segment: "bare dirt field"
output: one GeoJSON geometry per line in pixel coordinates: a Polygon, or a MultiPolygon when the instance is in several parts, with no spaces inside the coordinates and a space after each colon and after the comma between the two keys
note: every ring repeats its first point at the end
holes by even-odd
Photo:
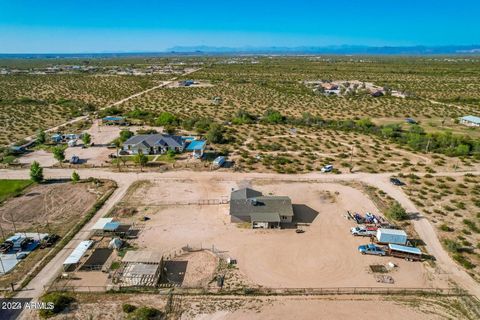
{"type": "MultiPolygon", "coordinates": [[[[327,298],[321,297],[307,298],[303,297],[282,297],[278,298],[261,298],[254,302],[250,301],[240,308],[236,310],[229,310],[229,307],[210,313],[203,313],[199,310],[209,309],[201,301],[193,302],[181,317],[182,320],[214,320],[226,319],[231,320],[250,319],[255,320],[294,319],[346,319],[352,317],[353,312],[355,319],[384,319],[387,309],[389,314],[389,319],[441,319],[438,315],[430,314],[422,312],[391,301],[387,301],[376,298],[355,298],[335,297],[331,300],[327,298]],[[190,310],[197,310],[198,314],[196,314],[190,310]]],[[[228,305],[228,300],[222,303],[228,305]]],[[[233,304],[238,301],[229,301],[233,304]]]]}
{"type": "MultiPolygon", "coordinates": [[[[344,319],[351,318],[354,313],[355,319],[383,320],[388,312],[388,319],[410,319],[414,320],[439,319],[473,319],[468,312],[463,312],[457,307],[465,307],[465,302],[455,297],[412,297],[352,296],[313,296],[309,297],[289,296],[266,297],[212,296],[174,296],[174,303],[175,307],[171,315],[173,319],[190,320],[227,320],[251,319],[255,320],[286,319],[344,319]]],[[[101,319],[110,320],[125,319],[126,315],[122,310],[122,305],[128,303],[137,306],[149,306],[163,311],[167,303],[167,299],[165,295],[149,294],[74,294],[75,301],[69,310],[63,312],[51,319],[101,319]]]]}
{"type": "Polygon", "coordinates": [[[24,155],[18,159],[18,162],[22,164],[30,164],[36,161],[43,167],[50,167],[54,165],[57,161],[54,159],[53,154],[43,150],[37,150],[30,153],[28,153],[24,155]]]}
{"type": "Polygon", "coordinates": [[[369,241],[364,238],[355,238],[348,233],[353,224],[344,218],[346,211],[371,212],[378,214],[378,210],[370,199],[356,189],[338,184],[286,182],[273,184],[267,181],[225,181],[218,183],[201,180],[193,181],[172,180],[167,182],[141,183],[127,195],[123,205],[130,207],[137,206],[140,212],[135,216],[124,219],[135,220],[144,215],[148,215],[152,219],[147,222],[136,243],[140,248],[153,248],[165,252],[169,252],[187,245],[208,248],[214,247],[228,256],[238,260],[238,267],[248,281],[267,287],[359,287],[368,286],[419,287],[447,287],[446,283],[424,264],[382,257],[360,255],[357,250],[358,246],[369,241]],[[188,205],[183,203],[194,203],[203,199],[219,199],[229,195],[231,188],[243,187],[249,185],[266,194],[287,195],[292,198],[298,221],[310,223],[304,234],[296,234],[294,229],[272,230],[254,230],[229,222],[228,205],[188,205]],[[378,283],[368,267],[373,264],[387,264],[390,260],[399,266],[389,273],[395,280],[394,284],[378,283]]]}
{"type": "Polygon", "coordinates": [[[44,231],[47,226],[51,230],[61,234],[65,233],[71,226],[72,222],[76,222],[87,210],[89,210],[95,201],[109,187],[105,186],[98,187],[91,183],[83,183],[73,184],[69,182],[62,183],[52,183],[37,185],[31,188],[22,196],[10,199],[0,209],[0,215],[4,232],[13,231],[13,222],[17,230],[31,230],[35,231],[37,227],[44,231]]]}
{"type": "MultiPolygon", "coordinates": [[[[113,186],[112,181],[102,181],[98,183],[88,182],[73,184],[69,182],[54,182],[46,184],[35,185],[27,189],[22,196],[12,198],[4,203],[0,208],[0,215],[2,231],[5,236],[14,232],[29,232],[54,233],[63,237],[73,228],[92,207],[95,202],[113,186]]],[[[49,249],[40,249],[34,251],[11,272],[1,278],[0,286],[4,287],[12,282],[19,282],[47,253],[49,249]]]]}

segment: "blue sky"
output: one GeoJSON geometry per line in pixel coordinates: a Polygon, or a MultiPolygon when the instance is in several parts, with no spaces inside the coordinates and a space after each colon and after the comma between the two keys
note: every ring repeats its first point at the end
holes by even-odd
{"type": "Polygon", "coordinates": [[[318,1],[298,0],[293,1],[245,0],[241,1],[175,0],[162,1],[140,0],[28,0],[0,0],[0,53],[65,53],[131,51],[162,51],[173,46],[201,45],[238,47],[247,46],[322,46],[346,44],[351,45],[439,45],[480,44],[480,0],[453,1],[437,0],[388,0],[380,1],[340,0],[318,1]]]}

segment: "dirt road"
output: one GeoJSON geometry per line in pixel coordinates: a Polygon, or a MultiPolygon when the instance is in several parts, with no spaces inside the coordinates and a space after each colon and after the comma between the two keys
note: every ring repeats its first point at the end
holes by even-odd
{"type": "MultiPolygon", "coordinates": [[[[102,209],[98,212],[88,225],[67,245],[67,249],[61,251],[30,283],[26,289],[18,293],[18,297],[29,297],[38,298],[41,294],[44,286],[53,280],[60,270],[63,261],[75,246],[88,235],[87,229],[111,208],[115,203],[121,199],[130,184],[137,180],[161,180],[176,179],[234,181],[244,182],[255,179],[261,179],[273,181],[310,181],[314,180],[320,182],[357,181],[366,183],[381,189],[398,201],[406,208],[408,212],[419,213],[419,211],[403,192],[401,188],[396,187],[390,184],[389,179],[392,173],[373,174],[363,173],[331,175],[330,174],[312,173],[301,175],[289,175],[262,173],[201,172],[197,172],[193,175],[191,171],[175,171],[163,173],[141,172],[113,172],[101,169],[77,169],[82,178],[93,177],[115,180],[119,187],[102,209]]],[[[452,260],[442,246],[436,235],[433,227],[428,220],[420,215],[413,221],[414,227],[424,242],[429,253],[436,257],[438,268],[449,275],[452,280],[476,296],[480,298],[480,286],[452,260]]],[[[28,178],[29,170],[0,170],[0,177],[8,179],[28,178]]],[[[72,169],[45,169],[44,174],[46,178],[70,178],[72,169]]],[[[440,176],[461,176],[467,172],[441,172],[434,174],[440,176]]],[[[480,174],[479,171],[469,173],[480,174]]]]}

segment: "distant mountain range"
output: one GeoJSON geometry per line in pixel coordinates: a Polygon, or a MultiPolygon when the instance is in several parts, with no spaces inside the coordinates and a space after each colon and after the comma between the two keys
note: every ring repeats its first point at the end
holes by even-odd
{"type": "Polygon", "coordinates": [[[480,55],[480,45],[446,46],[363,46],[342,45],[338,46],[309,46],[287,47],[283,46],[255,47],[249,46],[236,48],[232,47],[198,46],[175,46],[164,51],[152,52],[112,52],[90,53],[44,53],[38,54],[34,53],[12,54],[0,54],[0,58],[25,58],[29,59],[42,58],[100,58],[123,57],[148,57],[165,56],[188,55],[264,55],[272,54],[277,55],[316,55],[320,54],[329,55],[480,55]]]}
{"type": "Polygon", "coordinates": [[[172,53],[186,53],[225,54],[318,54],[335,54],[346,55],[350,54],[361,55],[453,55],[462,55],[467,54],[476,55],[480,54],[480,45],[456,46],[362,46],[343,45],[339,46],[326,46],[322,47],[318,46],[282,47],[241,47],[237,48],[227,47],[197,46],[178,46],[167,49],[166,51],[172,53]]]}

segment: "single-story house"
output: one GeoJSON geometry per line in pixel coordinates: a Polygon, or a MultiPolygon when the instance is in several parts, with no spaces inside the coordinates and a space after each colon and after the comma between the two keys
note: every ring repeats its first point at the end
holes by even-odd
{"type": "Polygon", "coordinates": [[[205,149],[206,143],[206,141],[204,140],[194,140],[187,144],[186,151],[192,152],[193,157],[198,159],[202,157],[205,149]]]}
{"type": "Polygon", "coordinates": [[[462,117],[459,119],[461,124],[468,126],[480,127],[480,117],[469,115],[467,116],[462,117]]]}
{"type": "Polygon", "coordinates": [[[279,228],[282,223],[291,223],[294,215],[291,199],[286,196],[264,196],[261,192],[248,188],[244,188],[231,192],[230,205],[230,214],[232,222],[250,222],[253,228],[279,228]]]}
{"type": "Polygon", "coordinates": [[[108,125],[122,125],[126,123],[126,118],[121,116],[107,116],[103,118],[102,119],[102,123],[108,125]]]}
{"type": "Polygon", "coordinates": [[[142,153],[146,155],[151,154],[162,154],[170,150],[177,152],[183,152],[186,145],[186,141],[180,136],[161,134],[149,134],[145,135],[137,135],[132,137],[123,143],[123,150],[131,154],[135,154],[142,153]]]}

